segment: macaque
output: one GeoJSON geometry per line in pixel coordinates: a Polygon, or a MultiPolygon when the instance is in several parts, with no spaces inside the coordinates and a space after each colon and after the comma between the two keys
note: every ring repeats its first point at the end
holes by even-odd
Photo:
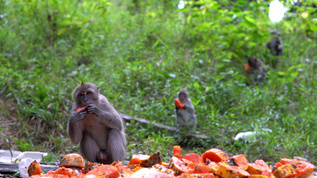
{"type": "MultiPolygon", "coordinates": [[[[266,44],[267,48],[270,50],[270,54],[274,56],[281,56],[284,54],[283,49],[283,47],[281,41],[281,35],[279,31],[275,29],[271,31],[272,38],[271,36],[271,41],[268,41],[266,44]]],[[[279,58],[278,57],[274,57],[276,58],[270,61],[271,65],[275,69],[279,60],[279,58]]]]}
{"type": "Polygon", "coordinates": [[[253,75],[254,82],[255,81],[262,81],[266,78],[265,74],[266,74],[268,70],[264,63],[260,59],[255,57],[256,56],[250,56],[248,59],[248,64],[245,65],[245,70],[247,73],[247,75],[253,75]]]}
{"type": "Polygon", "coordinates": [[[176,122],[178,126],[178,129],[182,129],[184,127],[188,129],[186,130],[192,131],[196,130],[197,121],[194,107],[189,97],[188,93],[185,89],[181,89],[177,94],[177,99],[175,99],[175,108],[176,122]]]}
{"type": "Polygon", "coordinates": [[[272,55],[279,56],[283,55],[284,54],[283,51],[283,47],[281,41],[281,35],[279,31],[275,29],[271,31],[271,33],[273,36],[271,37],[271,41],[268,41],[267,43],[267,47],[270,51],[272,55]]]}
{"type": "Polygon", "coordinates": [[[80,151],[82,156],[88,161],[108,164],[114,161],[123,161],[125,154],[126,140],[123,121],[114,107],[110,104],[105,96],[99,93],[99,89],[96,84],[82,82],[79,86],[77,86],[73,92],[74,101],[71,116],[68,122],[68,127],[67,131],[70,138],[73,143],[76,144],[80,143],[80,151]]]}

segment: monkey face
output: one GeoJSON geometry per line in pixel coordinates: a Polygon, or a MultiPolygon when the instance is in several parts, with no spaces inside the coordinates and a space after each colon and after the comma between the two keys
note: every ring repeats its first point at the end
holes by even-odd
{"type": "Polygon", "coordinates": [[[256,69],[261,67],[261,62],[254,56],[252,56],[248,58],[248,64],[251,68],[256,69]]]}
{"type": "Polygon", "coordinates": [[[98,88],[96,85],[88,83],[83,83],[76,87],[76,88],[73,93],[75,101],[79,107],[87,106],[88,105],[94,103],[96,103],[98,100],[99,93],[98,88]]]}
{"type": "Polygon", "coordinates": [[[78,93],[77,97],[78,101],[80,101],[81,104],[79,105],[84,105],[84,106],[94,103],[92,102],[94,93],[93,92],[88,90],[89,91],[82,91],[78,93]]]}
{"type": "Polygon", "coordinates": [[[188,99],[188,93],[184,90],[180,90],[178,94],[178,98],[182,104],[184,102],[188,99]]]}

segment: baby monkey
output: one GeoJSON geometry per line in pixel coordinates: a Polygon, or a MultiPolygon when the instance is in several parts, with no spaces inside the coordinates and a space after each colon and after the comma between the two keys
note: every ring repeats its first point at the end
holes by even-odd
{"type": "Polygon", "coordinates": [[[182,129],[185,128],[189,131],[195,131],[196,129],[197,121],[194,107],[189,97],[189,96],[188,92],[184,89],[181,89],[177,94],[177,99],[175,99],[175,108],[176,122],[178,126],[178,129],[182,129]]]}

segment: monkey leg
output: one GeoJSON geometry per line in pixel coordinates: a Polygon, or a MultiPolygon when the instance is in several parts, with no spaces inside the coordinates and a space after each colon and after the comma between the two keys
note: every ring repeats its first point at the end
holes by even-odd
{"type": "Polygon", "coordinates": [[[123,161],[125,157],[125,145],[124,147],[125,140],[123,140],[120,132],[116,129],[110,129],[108,133],[107,149],[108,153],[110,156],[112,161],[123,161]]]}
{"type": "Polygon", "coordinates": [[[88,134],[85,134],[84,132],[80,145],[80,151],[82,156],[87,160],[91,162],[97,162],[97,157],[100,152],[100,149],[95,140],[88,134]]]}

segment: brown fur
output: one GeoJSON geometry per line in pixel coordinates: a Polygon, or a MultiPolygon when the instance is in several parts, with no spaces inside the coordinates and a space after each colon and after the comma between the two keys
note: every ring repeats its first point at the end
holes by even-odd
{"type": "Polygon", "coordinates": [[[125,155],[126,139],[124,129],[123,121],[117,112],[109,102],[105,96],[99,93],[99,89],[95,84],[89,83],[82,83],[76,87],[73,93],[74,101],[72,109],[72,115],[68,122],[68,134],[70,137],[72,142],[76,144],[80,143],[80,151],[83,157],[90,162],[111,163],[114,161],[123,161],[125,155]],[[76,112],[77,108],[87,106],[84,110],[76,112]]]}
{"type": "Polygon", "coordinates": [[[181,110],[179,109],[175,109],[176,121],[177,126],[178,124],[179,129],[181,129],[184,127],[191,131],[196,130],[197,120],[194,107],[189,97],[189,96],[188,92],[184,89],[181,89],[177,94],[177,98],[181,103],[181,104],[186,106],[185,109],[181,110]]]}

